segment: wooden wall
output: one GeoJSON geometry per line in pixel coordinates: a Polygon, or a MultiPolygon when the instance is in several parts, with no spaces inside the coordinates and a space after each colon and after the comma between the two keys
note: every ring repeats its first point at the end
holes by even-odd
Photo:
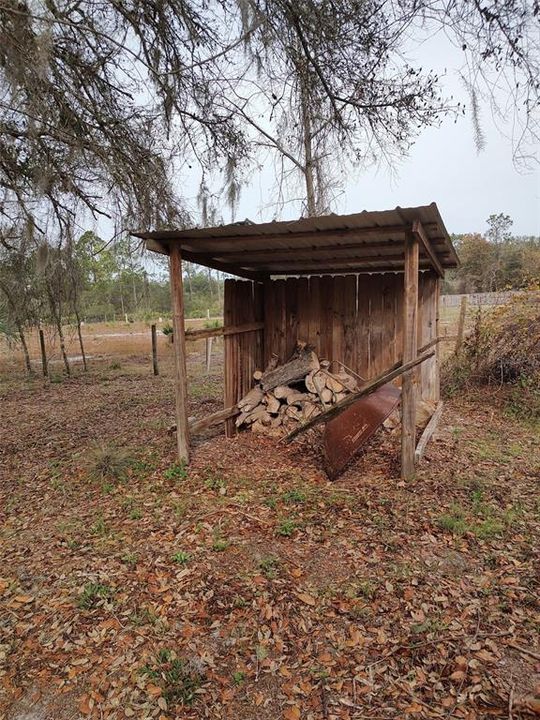
{"type": "MultiPolygon", "coordinates": [[[[232,407],[253,386],[253,372],[264,365],[263,344],[263,330],[224,336],[224,408],[232,407]]],[[[224,285],[224,326],[229,327],[263,320],[263,295],[264,289],[262,284],[245,281],[226,279],[224,285]]],[[[229,437],[234,433],[234,419],[226,422],[226,432],[229,437]]]]}
{"type": "MultiPolygon", "coordinates": [[[[286,362],[299,339],[313,345],[321,358],[339,360],[366,379],[373,378],[401,359],[403,315],[403,274],[388,273],[379,275],[363,275],[325,276],[266,281],[263,285],[247,281],[229,280],[225,281],[224,325],[230,326],[264,319],[264,330],[225,337],[225,407],[235,403],[252,385],[252,373],[258,367],[264,367],[273,353],[277,354],[280,362],[286,362]]],[[[439,281],[433,272],[422,272],[419,280],[418,347],[422,347],[437,336],[439,281]]],[[[424,363],[416,372],[423,399],[439,400],[438,362],[434,358],[424,363]]]]}

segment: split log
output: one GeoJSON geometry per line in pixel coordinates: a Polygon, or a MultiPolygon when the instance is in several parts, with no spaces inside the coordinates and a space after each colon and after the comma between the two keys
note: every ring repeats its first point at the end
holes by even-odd
{"type": "Polygon", "coordinates": [[[328,404],[332,403],[333,399],[333,394],[332,390],[326,387],[321,391],[320,397],[323,404],[328,404]]]}
{"type": "Polygon", "coordinates": [[[261,379],[262,388],[266,391],[274,389],[278,386],[289,385],[300,380],[303,380],[308,373],[319,367],[319,362],[317,356],[311,349],[306,347],[298,351],[289,362],[274,369],[264,373],[261,379]]]}
{"type": "Polygon", "coordinates": [[[266,394],[266,403],[267,411],[271,414],[278,414],[280,407],[280,402],[278,398],[271,394],[266,394]]]}
{"type": "Polygon", "coordinates": [[[313,379],[315,372],[314,370],[307,375],[306,376],[304,380],[307,390],[312,394],[317,394],[317,389],[313,379]]]}
{"type": "Polygon", "coordinates": [[[431,351],[420,356],[404,364],[397,364],[384,373],[368,383],[362,388],[358,392],[349,394],[345,399],[331,408],[326,410],[318,416],[297,427],[284,438],[285,443],[289,443],[298,435],[314,427],[319,424],[324,423],[337,416],[346,408],[353,404],[360,398],[373,392],[383,385],[400,376],[404,373],[434,356],[435,352],[431,351]]]}
{"type": "Polygon", "coordinates": [[[263,398],[263,393],[260,387],[255,387],[248,392],[237,404],[241,411],[247,412],[257,407],[261,402],[263,398]]]}
{"type": "Polygon", "coordinates": [[[335,393],[343,392],[345,388],[344,386],[336,377],[329,373],[325,373],[325,380],[326,388],[335,393]]]}
{"type": "Polygon", "coordinates": [[[310,396],[306,393],[303,393],[298,391],[294,391],[288,394],[286,398],[287,405],[296,405],[304,402],[308,400],[310,396]]]}
{"type": "Polygon", "coordinates": [[[297,391],[287,385],[279,385],[273,389],[273,393],[276,398],[280,400],[286,400],[289,395],[293,394],[297,391]]]}

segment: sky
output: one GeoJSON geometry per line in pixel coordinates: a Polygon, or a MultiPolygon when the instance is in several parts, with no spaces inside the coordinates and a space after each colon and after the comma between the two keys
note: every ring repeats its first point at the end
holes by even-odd
{"type": "MultiPolygon", "coordinates": [[[[341,194],[332,208],[337,214],[429,204],[436,201],[449,233],[485,232],[488,215],[499,213],[509,214],[513,221],[513,235],[540,235],[540,174],[538,165],[530,172],[520,171],[513,163],[510,121],[501,128],[496,126],[489,104],[480,102],[481,127],[486,141],[485,149],[479,153],[476,148],[472,121],[469,111],[456,122],[448,117],[441,126],[424,130],[407,157],[401,161],[398,168],[379,167],[352,173],[347,177],[341,194]]],[[[409,49],[409,59],[418,58],[422,66],[446,74],[441,81],[444,90],[469,106],[469,99],[456,69],[462,62],[461,53],[440,33],[409,49]]],[[[223,221],[250,219],[257,222],[272,220],[276,216],[275,208],[267,203],[272,192],[274,168],[270,162],[262,170],[251,174],[249,184],[244,187],[234,219],[228,210],[223,209],[223,221]]],[[[277,219],[292,219],[299,216],[299,204],[292,203],[284,208],[277,219]]]]}

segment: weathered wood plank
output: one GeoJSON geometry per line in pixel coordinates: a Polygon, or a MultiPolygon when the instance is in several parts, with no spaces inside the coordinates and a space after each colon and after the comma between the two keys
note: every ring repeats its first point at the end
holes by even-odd
{"type": "MultiPolygon", "coordinates": [[[[418,241],[414,235],[410,235],[407,239],[405,251],[404,294],[403,331],[403,361],[406,365],[416,358],[418,332],[417,328],[418,316],[418,272],[419,250],[418,241]]],[[[415,462],[414,455],[415,451],[416,415],[416,380],[414,370],[411,369],[404,374],[402,379],[401,428],[401,477],[406,480],[413,479],[415,472],[415,462]]]]}
{"type": "Polygon", "coordinates": [[[192,421],[189,425],[190,431],[193,436],[205,430],[223,423],[232,418],[236,417],[241,412],[236,405],[235,406],[223,409],[201,419],[192,421]]]}
{"type": "Polygon", "coordinates": [[[425,428],[421,436],[415,451],[415,461],[418,463],[422,458],[428,443],[436,429],[440,420],[442,414],[444,403],[440,400],[437,406],[425,428]]]}
{"type": "MultiPolygon", "coordinates": [[[[236,404],[238,397],[238,381],[236,371],[236,344],[234,335],[227,335],[224,341],[224,407],[231,407],[236,404]]],[[[235,325],[235,297],[237,281],[230,279],[226,279],[224,283],[224,327],[231,327],[235,325]]],[[[226,437],[233,437],[236,433],[236,428],[233,420],[228,420],[225,425],[226,437]]]]}
{"type": "Polygon", "coordinates": [[[238,325],[228,326],[229,327],[222,326],[215,328],[206,328],[191,330],[186,330],[185,335],[186,341],[193,341],[213,337],[225,336],[251,332],[261,330],[264,328],[264,322],[260,321],[254,321],[238,325]]]}

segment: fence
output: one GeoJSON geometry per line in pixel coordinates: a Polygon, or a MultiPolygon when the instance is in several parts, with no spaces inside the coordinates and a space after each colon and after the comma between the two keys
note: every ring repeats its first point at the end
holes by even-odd
{"type": "Polygon", "coordinates": [[[467,297],[468,305],[470,306],[499,305],[507,303],[519,291],[502,291],[498,292],[463,294],[441,295],[441,307],[459,307],[463,297],[467,297]]]}

